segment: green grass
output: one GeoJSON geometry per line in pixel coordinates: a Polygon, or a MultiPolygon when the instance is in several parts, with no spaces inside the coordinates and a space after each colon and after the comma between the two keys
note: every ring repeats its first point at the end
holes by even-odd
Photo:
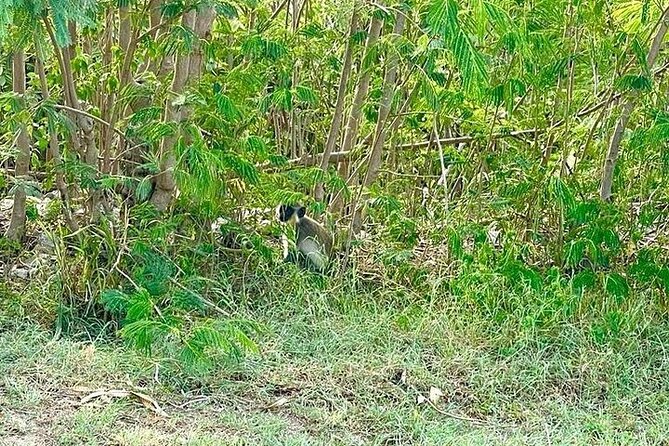
{"type": "Polygon", "coordinates": [[[264,325],[267,331],[259,341],[260,353],[239,364],[222,366],[206,374],[191,377],[170,363],[158,362],[145,358],[118,344],[53,340],[50,333],[27,322],[4,322],[0,335],[0,444],[25,445],[416,445],[584,445],[667,444],[669,440],[669,358],[666,350],[669,328],[659,317],[641,311],[647,295],[618,308],[620,317],[611,319],[613,308],[590,298],[589,311],[578,316],[544,318],[542,324],[525,322],[546,312],[535,296],[501,292],[507,299],[505,318],[490,317],[489,311],[503,304],[434,295],[431,299],[393,298],[382,286],[370,295],[346,296],[345,291],[309,289],[305,286],[289,299],[269,296],[262,300],[249,300],[241,314],[264,325]],[[170,416],[163,419],[131,399],[96,400],[81,406],[79,387],[137,389],[157,399],[170,416]],[[415,402],[419,394],[426,395],[432,385],[445,393],[435,408],[415,402]],[[406,372],[407,384],[395,385],[393,378],[399,370],[406,372]],[[453,418],[439,411],[481,420],[479,424],[453,418]],[[285,404],[268,408],[279,400],[285,404]]]}

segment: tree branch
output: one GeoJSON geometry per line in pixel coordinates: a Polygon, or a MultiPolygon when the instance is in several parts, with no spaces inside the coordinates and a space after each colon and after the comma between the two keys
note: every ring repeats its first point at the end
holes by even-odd
{"type": "Polygon", "coordinates": [[[114,127],[108,122],[96,116],[82,110],[76,109],[65,105],[57,104],[53,104],[53,108],[60,110],[64,110],[87,117],[99,123],[108,127],[113,131],[123,138],[127,141],[131,142],[122,131],[114,127]]]}

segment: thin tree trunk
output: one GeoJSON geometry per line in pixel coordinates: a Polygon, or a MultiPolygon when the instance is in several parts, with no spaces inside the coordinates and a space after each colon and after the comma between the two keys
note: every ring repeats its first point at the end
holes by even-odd
{"type": "MultiPolygon", "coordinates": [[[[165,104],[165,122],[174,124],[178,127],[162,140],[160,150],[160,173],[156,176],[154,192],[151,197],[151,203],[160,211],[164,211],[171,203],[176,186],[173,169],[177,166],[174,150],[180,136],[179,126],[181,122],[182,115],[180,106],[173,103],[172,97],[168,97],[165,104]]],[[[172,94],[178,95],[182,93],[185,87],[189,71],[189,63],[190,59],[188,54],[180,53],[176,57],[174,75],[171,87],[172,94]]],[[[196,15],[195,11],[188,11],[182,18],[182,27],[193,30],[195,23],[196,15]]]]}
{"type": "MultiPolygon", "coordinates": [[[[570,58],[568,71],[567,88],[565,114],[564,120],[565,122],[565,137],[569,138],[571,111],[572,106],[574,85],[575,65],[574,59],[570,58]]],[[[561,162],[560,174],[561,176],[565,174],[567,170],[567,161],[568,157],[567,152],[569,148],[569,144],[564,144],[561,162]]],[[[580,34],[578,29],[574,33],[574,47],[570,54],[578,54],[581,34],[580,34]]],[[[560,231],[560,235],[561,237],[564,231],[560,231]]],[[[578,15],[578,7],[576,12],[578,15]]]]}
{"type": "MultiPolygon", "coordinates": [[[[43,20],[59,64],[63,81],[64,96],[66,104],[76,113],[69,113],[77,127],[70,135],[70,139],[75,150],[97,173],[98,170],[98,151],[93,134],[93,121],[83,109],[77,94],[72,71],[71,61],[74,45],[61,49],[57,43],[52,25],[45,15],[43,20]]],[[[88,204],[89,214],[92,220],[96,220],[98,216],[98,207],[100,195],[99,191],[93,189],[89,195],[88,204]]],[[[70,26],[72,42],[76,42],[76,27],[70,26]]]]}
{"type": "MultiPolygon", "coordinates": [[[[363,69],[360,74],[360,78],[353,101],[342,146],[342,151],[348,151],[352,149],[357,139],[362,109],[363,104],[368,92],[371,78],[371,71],[363,69]]],[[[374,15],[371,20],[369,31],[365,46],[365,51],[361,63],[370,53],[372,48],[376,43],[379,37],[383,23],[382,19],[374,15]]]]}
{"type": "Polygon", "coordinates": [[[70,61],[74,59],[76,55],[76,50],[78,41],[77,26],[75,21],[70,20],[68,23],[68,31],[70,38],[71,44],[65,48],[67,52],[67,56],[70,60],[70,61]]]}
{"type": "MultiPolygon", "coordinates": [[[[383,82],[383,91],[379,106],[374,140],[372,146],[368,167],[363,184],[364,187],[369,187],[377,178],[381,164],[383,148],[386,140],[386,125],[396,88],[396,84],[398,61],[396,53],[391,52],[388,58],[385,76],[383,82]]],[[[404,13],[398,11],[393,31],[394,35],[399,36],[404,32],[405,17],[404,13]]]]}
{"type": "Polygon", "coordinates": [[[297,23],[299,7],[299,0],[292,0],[291,15],[292,24],[292,28],[293,32],[297,29],[298,23],[297,23]]]}
{"type": "MultiPolygon", "coordinates": [[[[299,126],[299,110],[296,110],[295,106],[293,105],[290,110],[288,127],[291,151],[291,155],[294,159],[303,155],[301,148],[299,147],[297,135],[299,126]]],[[[292,0],[292,4],[290,8],[291,12],[291,29],[293,34],[296,33],[299,25],[298,12],[300,8],[299,4],[299,0],[292,0]]],[[[293,64],[291,79],[291,87],[294,88],[298,85],[298,64],[293,64]]]]}
{"type": "Polygon", "coordinates": [[[149,4],[150,20],[150,27],[151,31],[149,35],[151,39],[156,40],[158,33],[158,28],[160,25],[162,18],[161,6],[162,0],[150,0],[149,4]]]}
{"type": "MultiPolygon", "coordinates": [[[[298,152],[296,133],[296,111],[294,103],[288,115],[288,133],[288,137],[290,142],[291,154],[291,158],[296,158],[301,156],[302,154],[298,152]]],[[[291,78],[291,84],[294,89],[297,86],[298,82],[297,64],[294,64],[293,66],[291,78]]]]}
{"type": "MultiPolygon", "coordinates": [[[[330,212],[337,214],[341,214],[344,204],[343,193],[343,189],[340,189],[330,198],[329,203],[329,208],[330,212]]],[[[340,178],[348,179],[350,175],[350,161],[348,157],[341,160],[337,163],[337,173],[340,178]]]]}
{"type": "Polygon", "coordinates": [[[132,26],[130,14],[130,9],[129,2],[120,2],[123,4],[119,8],[118,15],[119,13],[119,30],[118,39],[120,48],[125,52],[129,46],[131,40],[132,32],[132,26]]]}
{"type": "MultiPolygon", "coordinates": [[[[383,82],[383,90],[381,99],[379,105],[378,114],[374,136],[367,167],[367,171],[362,182],[362,189],[369,187],[377,178],[381,165],[383,149],[386,138],[386,126],[396,88],[397,68],[398,62],[397,55],[392,52],[388,55],[387,64],[383,82]]],[[[352,232],[355,234],[359,233],[362,227],[362,222],[360,210],[358,207],[359,201],[357,200],[353,205],[352,232]]],[[[405,17],[402,12],[397,12],[393,35],[400,35],[404,32],[405,17]]]]}
{"type": "Polygon", "coordinates": [[[119,45],[123,51],[123,61],[120,73],[120,87],[122,88],[135,82],[132,72],[132,64],[137,47],[140,29],[138,27],[133,30],[130,15],[129,6],[120,8],[119,13],[120,26],[119,35],[119,45]]]}
{"type": "MultiPolygon", "coordinates": [[[[120,83],[119,90],[122,91],[130,86],[136,89],[139,85],[136,80],[132,69],[139,40],[141,30],[140,26],[133,27],[131,16],[130,5],[119,8],[119,24],[118,43],[119,47],[123,49],[123,57],[119,72],[119,77],[120,83]]],[[[138,98],[126,104],[121,104],[117,102],[110,102],[111,112],[109,117],[109,121],[112,127],[115,127],[117,121],[126,119],[130,113],[146,105],[148,101],[144,98],[138,98]]],[[[141,146],[137,145],[133,148],[127,149],[128,142],[124,139],[121,139],[118,144],[114,159],[118,159],[118,154],[126,154],[123,158],[132,162],[145,162],[140,151],[141,146]]],[[[154,25],[154,14],[155,4],[149,4],[150,26],[154,25]]],[[[148,35],[153,36],[157,30],[152,27],[148,35]]]]}
{"type": "MultiPolygon", "coordinates": [[[[26,213],[26,195],[24,183],[29,172],[31,150],[28,129],[24,123],[20,123],[19,132],[16,142],[18,150],[18,154],[16,159],[15,172],[16,185],[14,195],[14,201],[11,219],[6,235],[7,238],[14,241],[21,241],[25,235],[26,213]]],[[[13,92],[18,96],[21,103],[25,105],[26,76],[25,65],[25,54],[22,48],[14,52],[12,60],[13,92]]]]}
{"type": "MultiPolygon", "coordinates": [[[[76,149],[78,145],[79,152],[85,163],[92,168],[96,177],[99,170],[98,159],[98,149],[93,133],[94,127],[92,119],[84,114],[80,113],[76,113],[74,117],[74,121],[77,125],[77,130],[82,132],[80,138],[76,131],[72,139],[76,149]]],[[[78,111],[84,111],[77,94],[71,63],[75,53],[77,37],[76,32],[76,26],[74,22],[70,22],[69,30],[72,43],[69,47],[63,48],[62,67],[65,79],[65,85],[68,90],[72,108],[78,111]]],[[[99,205],[101,196],[101,192],[95,188],[89,191],[87,202],[89,215],[91,221],[97,221],[99,217],[99,205]]],[[[53,50],[58,51],[57,47],[53,50]]]]}
{"type": "MultiPolygon", "coordinates": [[[[63,92],[65,104],[75,109],[79,110],[79,104],[78,99],[74,90],[74,83],[72,75],[68,48],[61,48],[58,44],[51,24],[46,15],[43,20],[59,65],[63,82],[63,92]]],[[[73,147],[77,154],[82,155],[81,141],[78,133],[75,131],[70,134],[69,137],[73,147]]],[[[75,113],[71,113],[70,116],[73,122],[78,123],[79,118],[75,113]]]]}
{"type": "Polygon", "coordinates": [[[309,4],[308,6],[309,0],[304,0],[301,4],[299,10],[298,9],[296,28],[299,27],[299,24],[301,20],[303,14],[307,9],[308,11],[309,4]]]}
{"type": "MultiPolygon", "coordinates": [[[[346,93],[346,89],[351,72],[353,48],[354,47],[353,36],[357,29],[358,11],[357,0],[353,6],[343,65],[341,73],[334,113],[331,125],[326,142],[322,159],[320,164],[320,168],[325,171],[329,168],[331,154],[338,140],[343,120],[346,93]]],[[[314,196],[317,201],[322,201],[324,197],[324,191],[322,182],[317,182],[315,189],[314,196]]]]}
{"type": "Polygon", "coordinates": [[[194,44],[189,60],[189,78],[193,79],[198,78],[201,74],[203,66],[203,57],[202,40],[209,38],[213,22],[215,18],[215,12],[213,7],[206,7],[198,12],[194,28],[195,35],[198,37],[194,44]]]}
{"type": "MultiPolygon", "coordinates": [[[[352,104],[344,135],[341,151],[348,152],[352,149],[357,139],[363,103],[367,95],[371,78],[371,71],[361,68],[358,83],[352,104]]],[[[361,61],[361,65],[379,38],[383,22],[379,17],[373,16],[370,23],[364,53],[361,61]]],[[[350,169],[350,160],[345,160],[340,164],[338,169],[339,173],[347,173],[350,169]]],[[[330,206],[333,211],[337,212],[343,208],[343,202],[334,199],[330,206]]],[[[341,193],[337,195],[341,198],[341,193]]]]}
{"type": "MultiPolygon", "coordinates": [[[[557,113],[561,106],[562,102],[561,91],[562,93],[563,87],[564,79],[560,73],[557,80],[557,85],[555,91],[555,95],[550,122],[550,128],[556,127],[557,113]]],[[[541,162],[541,166],[546,167],[553,153],[553,146],[555,138],[554,132],[549,132],[541,162]]],[[[566,12],[567,18],[561,39],[564,41],[571,35],[571,29],[573,14],[573,6],[570,1],[566,12]]],[[[494,125],[496,114],[493,118],[493,124],[490,128],[492,133],[494,125]]],[[[507,79],[510,72],[511,71],[507,71],[507,79]]]]}
{"type": "MultiPolygon", "coordinates": [[[[353,176],[350,171],[350,162],[351,152],[337,152],[332,154],[332,157],[336,157],[339,163],[338,168],[338,173],[341,178],[347,178],[347,185],[357,184],[358,178],[357,172],[362,164],[361,162],[358,167],[357,166],[353,176]]],[[[420,84],[417,83],[406,98],[389,126],[391,135],[396,133],[405,116],[405,113],[409,106],[416,98],[420,89],[420,84]]],[[[339,190],[332,199],[329,207],[332,213],[340,213],[343,208],[342,190],[339,190]]],[[[392,150],[413,147],[413,145],[400,145],[395,142],[392,150]]],[[[426,146],[429,147],[430,140],[426,146]]]]}
{"type": "MultiPolygon", "coordinates": [[[[161,26],[164,20],[161,9],[162,4],[162,0],[150,0],[150,21],[151,31],[149,35],[152,40],[157,41],[162,40],[162,36],[168,32],[161,26]]],[[[165,64],[167,56],[155,57],[151,60],[147,62],[148,66],[148,70],[159,76],[162,76],[162,68],[165,64]]]]}
{"type": "MultiPolygon", "coordinates": [[[[448,177],[448,171],[445,165],[443,147],[439,139],[439,127],[438,118],[436,114],[435,114],[433,126],[434,130],[434,135],[435,139],[438,149],[440,162],[441,174],[442,183],[444,191],[444,209],[447,215],[449,211],[449,206],[448,177]]],[[[448,130],[448,137],[451,134],[450,129],[448,130]]]]}
{"type": "MultiPolygon", "coordinates": [[[[68,189],[64,178],[62,161],[60,151],[59,143],[57,134],[55,130],[55,123],[49,122],[49,149],[55,168],[55,180],[56,186],[60,194],[61,200],[63,207],[63,215],[68,228],[74,233],[79,230],[79,225],[72,216],[68,189]]],[[[36,66],[39,76],[42,95],[46,101],[50,98],[44,65],[41,58],[37,55],[36,62],[36,66]]],[[[110,133],[112,129],[108,129],[110,133]]]]}
{"type": "MultiPolygon", "coordinates": [[[[113,30],[114,18],[113,9],[109,8],[106,14],[105,31],[102,42],[103,51],[102,52],[102,65],[107,69],[111,71],[113,39],[113,30]]],[[[112,169],[111,163],[112,153],[113,132],[111,128],[104,126],[101,129],[101,151],[103,159],[102,172],[106,174],[112,174],[112,169]]],[[[115,126],[113,116],[115,116],[116,94],[114,90],[107,94],[102,94],[100,100],[99,106],[101,111],[102,118],[113,126],[115,126]]]]}
{"type": "MultiPolygon", "coordinates": [[[[618,157],[624,132],[632,112],[636,106],[635,97],[631,97],[625,102],[610,141],[604,164],[602,175],[600,191],[600,198],[605,201],[611,200],[612,190],[613,175],[618,157]]],[[[663,11],[657,31],[654,37],[647,58],[647,67],[651,71],[657,57],[662,43],[669,27],[669,7],[663,11]]]]}
{"type": "MultiPolygon", "coordinates": [[[[181,135],[180,124],[187,116],[188,111],[181,106],[173,104],[172,99],[168,98],[165,105],[165,122],[177,124],[173,134],[165,137],[161,143],[160,154],[160,172],[156,177],[155,188],[150,201],[159,211],[164,211],[171,203],[176,187],[174,172],[176,165],[175,147],[181,135]]],[[[189,11],[182,17],[182,26],[195,32],[198,39],[203,39],[209,35],[215,16],[215,10],[210,7],[206,7],[199,11],[189,11]]],[[[188,82],[190,73],[199,74],[202,68],[191,68],[191,57],[187,54],[178,54],[176,58],[174,76],[171,87],[172,93],[178,95],[183,93],[188,82]]],[[[196,56],[196,60],[201,64],[202,60],[196,56]]]]}

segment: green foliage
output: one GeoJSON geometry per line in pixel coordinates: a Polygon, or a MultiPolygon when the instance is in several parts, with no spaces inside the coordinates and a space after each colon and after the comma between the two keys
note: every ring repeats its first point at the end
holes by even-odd
{"type": "Polygon", "coordinates": [[[148,228],[137,238],[123,264],[129,271],[126,289],[101,289],[100,302],[119,322],[121,327],[120,335],[132,345],[149,354],[156,354],[156,349],[164,354],[170,354],[175,348],[181,352],[177,354],[187,367],[210,367],[218,361],[239,360],[247,353],[257,351],[256,345],[249,336],[259,333],[260,327],[251,321],[226,316],[213,318],[212,311],[224,311],[206,297],[208,282],[196,276],[186,277],[192,268],[186,266],[194,260],[187,256],[176,257],[181,266],[162,252],[150,241],[168,227],[160,225],[148,228]]]}
{"type": "Polygon", "coordinates": [[[3,0],[0,4],[0,43],[8,34],[8,27],[13,24],[22,21],[25,26],[36,26],[44,16],[51,21],[57,43],[61,46],[67,46],[71,41],[67,23],[73,22],[88,26],[92,26],[95,22],[93,16],[97,7],[97,2],[93,0],[77,0],[41,1],[3,0]]]}
{"type": "Polygon", "coordinates": [[[0,236],[0,257],[3,261],[3,263],[8,264],[11,259],[15,258],[20,251],[21,250],[21,246],[19,242],[11,240],[3,236],[0,236]]]}
{"type": "MultiPolygon", "coordinates": [[[[336,290],[384,289],[385,294],[364,297],[369,305],[438,303],[483,323],[492,334],[499,330],[557,332],[565,325],[582,326],[597,345],[613,342],[634,331],[642,305],[652,318],[666,313],[669,284],[666,225],[669,172],[666,82],[648,62],[649,45],[662,11],[653,2],[575,2],[543,0],[532,2],[429,0],[360,7],[357,29],[348,30],[352,2],[311,2],[294,18],[290,2],[277,10],[275,1],[215,1],[217,19],[201,40],[182,17],[198,5],[173,0],[161,3],[162,24],[155,30],[143,4],[123,0],[113,4],[129,14],[125,23],[105,5],[90,1],[31,2],[0,0],[0,161],[0,190],[8,197],[21,184],[29,193],[27,247],[35,238],[35,228],[49,227],[56,241],[54,268],[34,282],[59,303],[59,329],[110,324],[134,347],[197,367],[241,357],[255,349],[256,326],[241,316],[246,308],[285,298],[274,293],[296,283],[302,300],[333,312],[355,304],[340,297],[331,307],[317,299],[336,290]],[[344,240],[352,275],[315,278],[287,265],[276,265],[279,229],[271,214],[278,203],[303,203],[340,236],[351,226],[353,206],[362,220],[364,238],[344,240]],[[603,160],[620,110],[608,98],[636,101],[614,172],[614,201],[604,204],[598,197],[603,160]],[[335,153],[345,132],[358,128],[351,151],[321,170],[319,161],[332,123],[350,33],[352,57],[335,153]],[[363,187],[383,93],[392,90],[390,116],[385,123],[379,177],[371,187],[363,187]],[[29,178],[14,178],[17,130],[27,126],[33,151],[29,178]],[[161,215],[151,205],[163,169],[174,173],[178,196],[161,215]],[[11,92],[11,58],[17,47],[28,53],[26,95],[11,92]],[[53,189],[61,174],[70,197],[67,203],[56,200],[44,216],[38,215],[40,195],[53,189]],[[351,104],[365,73],[371,80],[358,122],[348,122],[351,104]],[[183,91],[172,92],[178,61],[203,61],[187,69],[202,76],[189,78],[183,91]],[[371,17],[383,20],[383,30],[375,46],[364,48],[371,17]],[[397,13],[405,14],[407,29],[400,37],[390,33],[397,13]],[[83,111],[94,118],[62,109],[72,105],[70,80],[83,111]],[[398,63],[396,85],[383,85],[391,60],[398,63]],[[48,100],[44,95],[37,60],[44,62],[48,100]],[[60,152],[62,164],[50,158],[53,140],[60,152]],[[311,192],[323,185],[325,199],[316,201],[311,192]],[[70,61],[72,73],[62,73],[61,61],[70,61]],[[69,211],[80,230],[66,223],[69,211]],[[57,40],[54,48],[47,32],[53,29],[57,40]],[[67,27],[76,24],[76,40],[67,27]],[[164,152],[174,139],[173,152],[164,152]]],[[[0,237],[0,255],[6,263],[25,253],[0,237]]],[[[402,326],[410,326],[412,316],[408,310],[402,326]]],[[[657,65],[667,56],[662,47],[657,65]]]]}
{"type": "Polygon", "coordinates": [[[487,81],[488,73],[485,61],[481,54],[475,47],[468,34],[468,30],[463,27],[458,16],[458,3],[453,0],[431,0],[425,12],[425,20],[430,33],[439,36],[448,47],[458,69],[462,74],[462,84],[467,91],[475,87],[480,89],[487,81]]]}
{"type": "Polygon", "coordinates": [[[145,289],[141,288],[130,295],[118,290],[106,290],[101,295],[101,300],[106,309],[122,319],[121,335],[130,343],[141,350],[151,354],[153,346],[173,342],[178,343],[181,347],[180,357],[188,367],[213,366],[216,359],[239,360],[248,352],[257,352],[257,346],[247,335],[258,332],[259,326],[248,321],[240,320],[201,319],[189,320],[193,313],[203,312],[205,307],[201,297],[194,293],[177,292],[171,297],[166,297],[164,292],[158,296],[145,289]]]}
{"type": "Polygon", "coordinates": [[[647,76],[639,75],[635,75],[629,74],[617,79],[616,84],[616,88],[621,91],[648,91],[652,90],[652,82],[647,76]]]}
{"type": "Polygon", "coordinates": [[[568,265],[573,267],[587,261],[596,268],[610,265],[612,259],[619,255],[622,246],[619,236],[614,228],[619,219],[615,213],[611,213],[604,209],[599,202],[587,202],[571,208],[574,210],[567,222],[570,230],[567,251],[565,258],[568,265]]]}
{"type": "Polygon", "coordinates": [[[248,38],[242,43],[241,48],[242,53],[249,57],[260,59],[267,59],[270,61],[275,61],[285,56],[288,50],[282,43],[275,40],[267,39],[259,35],[253,35],[248,38]]]}

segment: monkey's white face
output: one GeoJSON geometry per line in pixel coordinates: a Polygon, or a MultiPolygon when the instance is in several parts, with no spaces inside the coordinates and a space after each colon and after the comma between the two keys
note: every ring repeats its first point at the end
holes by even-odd
{"type": "MultiPolygon", "coordinates": [[[[299,222],[299,218],[296,211],[294,211],[291,216],[285,223],[290,224],[296,224],[299,222]]],[[[281,205],[278,205],[275,210],[276,214],[276,217],[280,222],[282,217],[281,212],[281,205]]]]}

